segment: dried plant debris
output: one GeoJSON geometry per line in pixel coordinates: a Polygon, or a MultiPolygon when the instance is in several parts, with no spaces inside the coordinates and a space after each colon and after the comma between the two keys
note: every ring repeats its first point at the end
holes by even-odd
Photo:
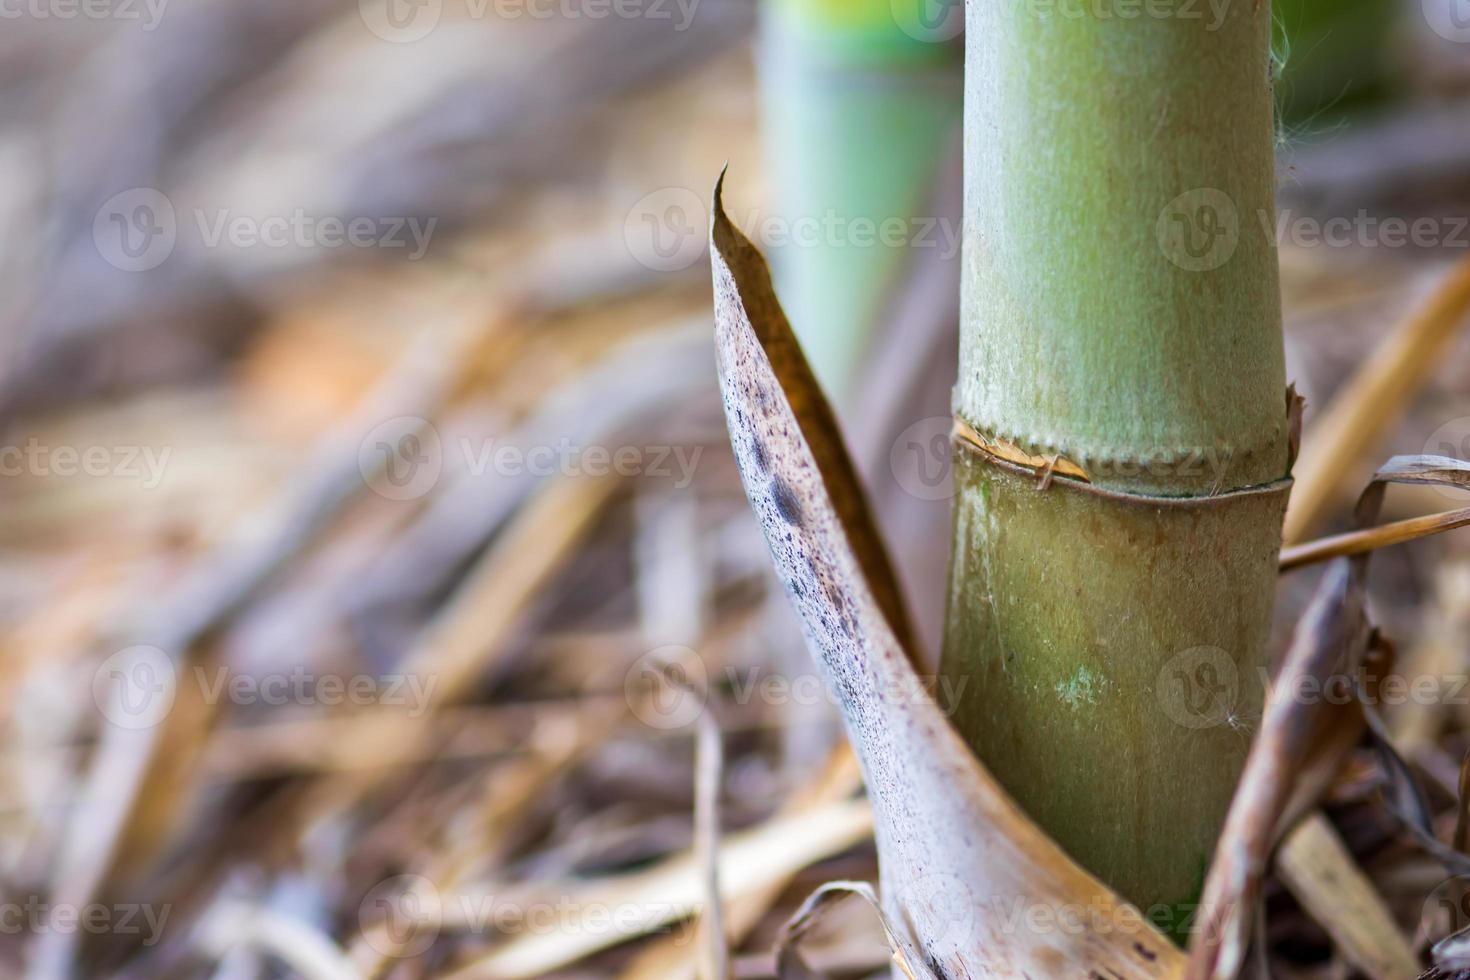
{"type": "Polygon", "coordinates": [[[764,259],[724,214],[720,182],[715,194],[712,225],[717,348],[727,418],[744,485],[772,552],[776,568],[803,623],[810,647],[839,702],[873,803],[887,917],[893,929],[910,968],[934,977],[1039,976],[1097,973],[1122,977],[1162,977],[1177,971],[1183,958],[1169,942],[1105,887],[1082,871],[1012,803],[960,740],[916,671],[893,580],[839,433],[774,295],[764,259]],[[1056,918],[1071,913],[1082,923],[1077,929],[1056,927],[1056,918]],[[1034,926],[1037,913],[1052,920],[1053,928],[1034,926]]]}
{"type": "Polygon", "coordinates": [[[1190,975],[1195,978],[1232,978],[1243,968],[1270,853],[1278,838],[1277,826],[1288,805],[1314,731],[1315,715],[1291,695],[1305,684],[1324,685],[1367,638],[1360,595],[1355,601],[1351,572],[1345,560],[1339,560],[1327,573],[1294,638],[1286,660],[1268,694],[1265,714],[1229,813],[1202,898],[1203,927],[1196,931],[1197,942],[1192,951],[1190,975]]]}
{"type": "Polygon", "coordinates": [[[803,958],[799,948],[800,940],[835,902],[854,896],[863,899],[878,915],[886,937],[892,949],[895,969],[911,980],[916,977],[916,969],[912,964],[921,962],[921,956],[887,918],[881,902],[871,886],[867,882],[837,881],[823,884],[811,894],[788,922],[783,926],[775,947],[776,972],[780,980],[824,980],[824,975],[813,970],[803,958]]]}
{"type": "MultiPolygon", "coordinates": [[[[729,335],[767,378],[747,402],[742,454],[760,489],[786,467],[764,513],[777,546],[814,556],[797,584],[844,689],[822,688],[728,450],[701,252],[672,273],[637,261],[635,201],[684,198],[727,156],[759,187],[748,0],[702,3],[695,23],[455,16],[414,45],[374,35],[375,2],[214,0],[169,8],[154,32],[124,18],[10,18],[0,30],[0,76],[13,83],[0,115],[0,223],[19,244],[0,261],[0,407],[7,467],[27,444],[133,450],[158,473],[87,475],[0,472],[0,720],[9,752],[0,773],[0,977],[461,980],[546,977],[694,980],[723,932],[732,976],[1016,976],[1177,976],[1185,957],[1143,929],[1143,951],[1084,927],[1128,912],[1016,815],[948,735],[897,598],[903,584],[930,633],[940,600],[921,584],[945,567],[947,499],[905,484],[892,453],[918,421],[929,453],[946,437],[958,262],[916,252],[844,422],[904,581],[894,584],[821,411],[780,333],[729,335]],[[194,228],[226,207],[235,219],[297,208],[312,217],[439,221],[419,262],[398,250],[200,248],[194,228]],[[129,273],[104,262],[93,221],[126,189],[155,188],[177,209],[178,246],[159,269],[129,273]],[[107,679],[171,680],[173,703],[155,728],[113,711],[107,679]],[[858,764],[829,701],[899,690],[860,716],[864,765],[891,789],[863,799],[858,764]],[[437,476],[403,487],[382,476],[437,439],[437,476]],[[494,453],[556,449],[555,472],[497,468],[494,453]],[[672,650],[685,660],[693,694],[656,686],[655,662],[672,650]],[[592,474],[588,452],[640,451],[634,471],[592,474]],[[115,928],[61,930],[67,913],[108,913],[115,928]],[[908,870],[880,880],[874,833],[908,870]],[[929,826],[897,842],[898,811],[929,826]],[[941,850],[961,809],[970,838],[941,850]],[[715,774],[710,736],[717,719],[726,765],[715,774]],[[927,809],[941,786],[956,810],[927,809]],[[912,745],[923,765],[897,772],[912,745]]],[[[1461,675],[1470,634],[1470,556],[1462,533],[1415,541],[1463,522],[1465,503],[1424,484],[1385,496],[1381,515],[1288,553],[1279,648],[1334,560],[1414,541],[1374,560],[1373,614],[1361,675],[1365,700],[1265,718],[1253,810],[1235,846],[1268,855],[1243,975],[1306,979],[1464,975],[1465,790],[1470,711],[1454,703],[1375,705],[1375,676],[1461,675]]],[[[1462,454],[1470,349],[1450,336],[1466,279],[1440,252],[1297,248],[1282,249],[1292,347],[1315,405],[1387,391],[1351,413],[1365,428],[1305,426],[1318,478],[1389,451],[1462,454]],[[1373,351],[1396,319],[1405,338],[1373,351]]],[[[769,300],[756,259],[727,234],[722,265],[751,309],[769,300]]],[[[1342,515],[1358,485],[1350,476],[1302,497],[1323,500],[1312,524],[1342,515]]],[[[1288,662],[1316,670],[1304,646],[1321,619],[1307,617],[1288,662]]]]}

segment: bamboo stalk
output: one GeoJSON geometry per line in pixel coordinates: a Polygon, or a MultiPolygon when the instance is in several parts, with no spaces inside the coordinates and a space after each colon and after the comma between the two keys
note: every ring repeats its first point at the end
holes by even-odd
{"type": "Polygon", "coordinates": [[[874,335],[874,329],[915,248],[957,248],[955,221],[933,213],[932,195],[945,145],[958,134],[962,88],[960,48],[944,42],[943,24],[925,26],[919,15],[926,0],[780,0],[764,7],[760,60],[764,127],[781,239],[770,242],[783,303],[824,389],[842,399],[874,335]]]}
{"type": "Polygon", "coordinates": [[[1273,604],[1287,482],[1289,436],[1276,253],[1266,229],[1274,225],[1274,189],[1269,4],[1230,4],[1217,20],[1191,17],[1183,4],[1135,18],[1021,2],[971,3],[967,26],[965,251],[961,362],[955,414],[978,438],[957,444],[955,536],[943,671],[965,691],[954,720],[974,749],[1012,794],[1076,859],[1168,928],[1179,928],[1194,903],[1247,751],[1273,604]]]}

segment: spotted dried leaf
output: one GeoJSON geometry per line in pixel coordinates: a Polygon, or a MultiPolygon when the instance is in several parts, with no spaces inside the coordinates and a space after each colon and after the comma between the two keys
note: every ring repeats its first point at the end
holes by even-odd
{"type": "Polygon", "coordinates": [[[836,697],[873,801],[885,912],[900,944],[917,952],[915,975],[938,977],[1104,976],[1138,979],[1177,976],[1184,956],[1113,892],[1081,869],[1016,806],[959,738],[921,678],[898,588],[829,406],[817,386],[775,296],[764,258],[727,218],[716,187],[711,231],[719,376],[729,429],[747,495],[762,527],[781,580],[803,624],[809,646],[836,697]]]}

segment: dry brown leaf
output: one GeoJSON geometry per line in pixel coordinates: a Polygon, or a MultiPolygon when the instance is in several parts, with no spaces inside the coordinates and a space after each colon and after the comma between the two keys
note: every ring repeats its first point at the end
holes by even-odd
{"type": "MultiPolygon", "coordinates": [[[[1201,930],[1191,958],[1191,976],[1221,978],[1233,977],[1244,964],[1252,917],[1269,853],[1293,792],[1322,704],[1293,696],[1305,680],[1320,688],[1337,669],[1354,681],[1372,633],[1366,610],[1365,580],[1372,551],[1365,550],[1341,559],[1329,570],[1298,630],[1286,662],[1274,685],[1260,735],[1255,742],[1222,836],[1205,890],[1204,909],[1213,926],[1201,930]]],[[[1306,904],[1320,891],[1336,895],[1350,883],[1360,884],[1353,893],[1367,898],[1353,906],[1363,912],[1354,916],[1323,915],[1323,922],[1355,964],[1375,977],[1401,976],[1413,956],[1348,853],[1320,830],[1290,837],[1276,862],[1306,904]]],[[[1396,810],[1423,847],[1457,871],[1456,853],[1434,838],[1427,808],[1407,766],[1394,750],[1374,709],[1361,698],[1356,708],[1371,735],[1395,790],[1396,810]]],[[[1388,483],[1411,483],[1470,486],[1470,463],[1431,455],[1394,457],[1377,472],[1360,497],[1354,516],[1360,529],[1371,526],[1379,516],[1388,483]]]]}
{"type": "MultiPolygon", "coordinates": [[[[860,788],[860,776],[850,747],[844,742],[834,748],[827,762],[814,778],[797,790],[778,813],[760,827],[765,828],[774,822],[849,798],[860,788]]],[[[676,980],[695,977],[696,953],[679,935],[669,935],[648,946],[620,976],[620,980],[676,980]]],[[[785,875],[775,878],[764,887],[739,895],[732,895],[726,905],[726,934],[734,946],[756,926],[759,920],[780,897],[802,865],[794,860],[785,870],[785,875]]]]}
{"type": "MultiPolygon", "coordinates": [[[[516,980],[547,975],[603,949],[658,931],[699,912],[706,890],[706,870],[691,850],[677,854],[645,870],[583,882],[547,886],[587,918],[574,917],[568,930],[530,930],[460,965],[446,980],[516,980]],[[605,920],[608,909],[619,910],[612,928],[592,926],[605,920]]],[[[872,814],[867,802],[859,800],[812,808],[724,838],[719,856],[719,878],[722,895],[727,899],[756,892],[786,878],[791,867],[804,867],[840,853],[868,838],[872,831],[872,814]]]]}
{"type": "Polygon", "coordinates": [[[1191,955],[1190,976],[1220,980],[1235,976],[1245,963],[1254,914],[1278,824],[1290,801],[1322,704],[1308,705],[1293,695],[1309,682],[1319,689],[1365,639],[1366,627],[1361,592],[1356,590],[1347,560],[1340,560],[1328,572],[1296,632],[1288,656],[1269,693],[1260,733],[1254,742],[1217,848],[1202,900],[1204,922],[1191,955]]]}
{"type": "Polygon", "coordinates": [[[716,186],[712,228],[717,343],[722,391],[733,445],[748,496],[772,550],[775,566],[804,625],[809,646],[838,700],[873,803],[882,870],[884,908],[899,938],[922,952],[922,975],[973,977],[1099,975],[1136,978],[1174,976],[1183,968],[1183,955],[1110,890],[1082,870],[1009,799],[953,730],[917,675],[897,588],[833,418],[773,293],[766,261],[726,217],[716,186]]]}
{"type": "Polygon", "coordinates": [[[780,980],[824,980],[824,975],[813,970],[800,955],[798,945],[802,936],[822,918],[824,913],[838,901],[853,896],[861,897],[877,912],[894,958],[895,969],[911,980],[915,976],[912,964],[918,960],[918,952],[898,933],[884,911],[878,896],[867,882],[849,881],[827,882],[814,891],[783,927],[775,945],[776,972],[780,980]]]}
{"type": "Polygon", "coordinates": [[[1297,846],[1282,849],[1275,862],[1279,875],[1306,909],[1323,925],[1346,960],[1373,980],[1408,980],[1419,972],[1419,964],[1393,917],[1385,912],[1380,898],[1329,821],[1319,812],[1312,815],[1294,838],[1297,846]]]}

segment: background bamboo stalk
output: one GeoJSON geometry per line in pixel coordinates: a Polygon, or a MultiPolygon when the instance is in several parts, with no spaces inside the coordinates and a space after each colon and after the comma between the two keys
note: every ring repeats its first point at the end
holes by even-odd
{"type": "Polygon", "coordinates": [[[959,243],[953,217],[933,214],[933,191],[947,144],[957,137],[960,119],[962,49],[954,41],[959,19],[927,21],[924,0],[781,0],[766,6],[759,53],[764,127],[777,216],[782,219],[784,241],[772,243],[782,301],[824,388],[839,399],[848,391],[877,324],[916,247],[954,250],[959,243]]]}
{"type": "Polygon", "coordinates": [[[1168,928],[1182,923],[1199,887],[1249,744],[1274,596],[1289,440],[1275,246],[1271,239],[1274,194],[1269,7],[1244,4],[1193,17],[1184,6],[1146,17],[1060,16],[1031,4],[971,4],[967,29],[965,254],[961,362],[955,409],[962,422],[1014,460],[1051,459],[1044,493],[1033,468],[1005,463],[967,446],[958,449],[955,533],[944,672],[966,687],[955,720],[977,752],[1025,808],[1081,862],[1168,928]]]}

